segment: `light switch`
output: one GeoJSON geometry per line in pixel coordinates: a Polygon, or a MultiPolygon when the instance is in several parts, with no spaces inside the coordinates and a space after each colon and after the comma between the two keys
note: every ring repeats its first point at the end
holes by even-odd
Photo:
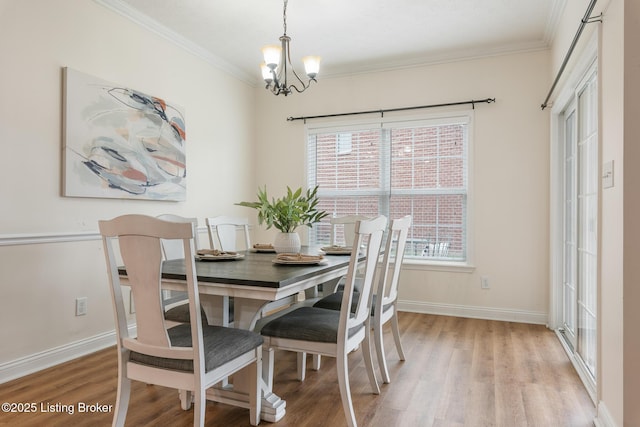
{"type": "Polygon", "coordinates": [[[602,183],[603,189],[610,188],[614,186],[614,164],[613,160],[603,163],[602,176],[602,183]]]}

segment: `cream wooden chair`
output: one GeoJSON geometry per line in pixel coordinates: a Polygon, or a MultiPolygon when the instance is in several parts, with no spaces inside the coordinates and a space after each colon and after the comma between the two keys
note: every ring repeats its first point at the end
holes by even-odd
{"type": "Polygon", "coordinates": [[[449,242],[445,241],[438,241],[440,242],[427,243],[424,248],[422,254],[423,257],[431,257],[440,258],[447,257],[449,252],[449,242]]]}
{"type": "Polygon", "coordinates": [[[190,224],[170,222],[143,215],[125,215],[109,221],[100,221],[99,226],[102,236],[109,277],[116,327],[118,362],[118,383],[113,422],[114,426],[124,426],[129,403],[132,380],[184,390],[194,395],[194,426],[204,426],[206,390],[241,369],[248,369],[250,387],[249,408],[251,425],[259,425],[261,408],[260,383],[262,364],[262,337],[250,331],[219,326],[203,325],[200,313],[196,308],[200,306],[194,255],[193,230],[190,224]],[[180,239],[183,243],[185,269],[187,278],[187,290],[190,307],[190,323],[167,328],[162,303],[160,274],[163,260],[161,239],[180,239]],[[124,306],[114,243],[117,239],[119,254],[126,269],[129,283],[136,302],[135,318],[137,329],[137,338],[129,335],[126,310],[124,306]]]}
{"type": "MultiPolygon", "coordinates": [[[[396,306],[399,277],[405,252],[407,238],[412,219],[410,215],[399,219],[392,220],[388,229],[383,260],[377,275],[378,279],[376,292],[373,297],[372,322],[378,360],[384,384],[390,382],[383,343],[382,326],[392,319],[392,329],[397,350],[401,361],[406,359],[401,345],[396,306]]],[[[343,298],[342,291],[338,291],[315,302],[314,307],[336,310],[340,310],[343,298]]],[[[314,369],[318,370],[320,366],[320,358],[314,355],[314,369]]],[[[351,309],[353,312],[356,308],[353,303],[351,309]]],[[[304,378],[304,373],[300,376],[304,378]]]]}
{"type": "Polygon", "coordinates": [[[369,380],[374,393],[379,394],[379,389],[373,368],[369,336],[373,281],[381,247],[382,239],[387,219],[383,216],[371,220],[359,221],[355,224],[354,243],[358,248],[362,247],[367,258],[364,262],[361,286],[361,291],[355,295],[356,272],[359,266],[357,250],[352,252],[343,294],[342,309],[338,311],[306,306],[295,309],[266,323],[261,329],[261,333],[265,339],[265,345],[268,350],[278,349],[336,357],[339,388],[346,419],[349,426],[357,426],[352,403],[348,373],[348,354],[361,346],[369,380]],[[357,296],[356,310],[352,313],[349,307],[357,296]]]}
{"type": "Polygon", "coordinates": [[[333,217],[330,220],[331,227],[330,238],[330,245],[343,245],[349,247],[353,245],[355,234],[355,226],[357,221],[367,220],[372,218],[364,215],[345,215],[347,216],[333,217]]]}
{"type": "MultiPolygon", "coordinates": [[[[362,215],[348,215],[344,216],[330,218],[331,229],[330,230],[330,246],[340,246],[351,247],[353,246],[355,226],[357,221],[367,220],[372,218],[362,215]]],[[[330,282],[322,284],[322,295],[325,296],[334,292],[343,287],[344,277],[330,282]]],[[[318,296],[318,292],[307,292],[306,296],[310,299],[318,296]]]]}
{"type": "Polygon", "coordinates": [[[251,247],[249,231],[249,223],[247,218],[232,217],[226,216],[218,216],[216,217],[207,217],[206,221],[211,249],[217,249],[227,251],[249,250],[251,247]],[[238,245],[238,230],[242,230],[243,233],[242,240],[244,247],[238,245]]]}
{"type": "MultiPolygon", "coordinates": [[[[185,292],[167,291],[162,291],[171,295],[164,295],[165,313],[165,319],[177,323],[189,323],[189,312],[188,299],[185,292]]],[[[165,260],[184,259],[184,254],[183,245],[181,240],[163,239],[161,240],[163,255],[165,260]]],[[[173,214],[160,214],[156,218],[172,222],[182,222],[191,223],[194,237],[194,244],[195,250],[199,250],[197,225],[199,224],[197,218],[184,217],[173,214]]]]}
{"type": "Polygon", "coordinates": [[[373,321],[374,339],[377,355],[382,377],[384,383],[391,383],[387,365],[383,341],[383,333],[382,328],[384,324],[390,321],[396,347],[400,360],[405,361],[405,356],[401,342],[397,314],[397,304],[399,277],[404,257],[408,233],[412,220],[411,215],[391,221],[388,231],[382,266],[378,278],[378,286],[374,300],[373,321]]]}
{"type": "MultiPolygon", "coordinates": [[[[179,240],[172,240],[162,239],[162,250],[165,259],[170,260],[184,258],[184,252],[182,242],[179,240]]],[[[164,221],[177,222],[186,222],[191,223],[194,237],[194,245],[196,251],[200,248],[197,229],[198,225],[198,220],[194,217],[185,217],[173,214],[161,214],[155,217],[164,221]]]]}

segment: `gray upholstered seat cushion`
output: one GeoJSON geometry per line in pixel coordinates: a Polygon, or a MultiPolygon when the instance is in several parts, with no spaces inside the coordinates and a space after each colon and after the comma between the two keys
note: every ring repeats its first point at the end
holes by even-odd
{"type": "MultiPolygon", "coordinates": [[[[312,307],[316,307],[323,308],[333,310],[340,310],[342,302],[343,296],[343,291],[337,291],[339,292],[332,293],[316,302],[312,307]]],[[[357,306],[359,298],[359,293],[356,291],[354,291],[351,307],[351,311],[352,313],[356,311],[357,306]]]]}
{"type": "MultiPolygon", "coordinates": [[[[261,334],[267,336],[316,342],[328,342],[333,343],[337,342],[340,311],[314,307],[301,307],[271,321],[266,324],[261,330],[261,334]]],[[[365,326],[361,325],[348,331],[350,337],[365,326]]]]}
{"type": "MultiPolygon", "coordinates": [[[[262,335],[246,330],[217,326],[203,325],[203,334],[205,365],[205,370],[208,372],[261,345],[264,341],[262,335]]],[[[134,352],[130,353],[130,361],[163,368],[184,371],[193,372],[193,362],[189,360],[172,359],[150,356],[134,352]]],[[[182,324],[168,329],[168,334],[173,347],[191,347],[192,343],[191,336],[191,324],[182,324]]]]}
{"type": "MultiPolygon", "coordinates": [[[[313,306],[314,307],[324,308],[334,310],[340,310],[343,296],[343,292],[336,292],[323,298],[316,302],[313,306]]],[[[354,291],[354,296],[352,301],[351,310],[354,313],[357,307],[359,293],[356,291],[354,291]]],[[[375,309],[376,295],[372,295],[372,304],[371,315],[373,315],[375,309]]],[[[391,303],[384,306],[384,310],[387,310],[393,304],[391,303]]]]}
{"type": "MultiPolygon", "coordinates": [[[[185,303],[173,307],[165,312],[165,319],[171,321],[181,323],[190,323],[189,303],[185,303]]],[[[229,298],[229,322],[233,322],[233,298],[229,298]]],[[[203,321],[206,325],[207,321],[206,316],[203,310],[201,310],[201,313],[203,321]]]]}
{"type": "MultiPolygon", "coordinates": [[[[165,319],[169,321],[177,322],[182,323],[190,323],[189,303],[184,303],[175,306],[171,308],[165,312],[165,319]]],[[[206,323],[206,316],[203,310],[201,310],[201,315],[204,323],[206,323]]]]}

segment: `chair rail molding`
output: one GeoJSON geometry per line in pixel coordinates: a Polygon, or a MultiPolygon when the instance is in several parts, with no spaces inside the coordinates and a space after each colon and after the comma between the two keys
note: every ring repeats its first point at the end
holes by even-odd
{"type": "Polygon", "coordinates": [[[36,233],[10,234],[0,235],[0,246],[8,246],[25,245],[51,243],[59,243],[98,240],[100,239],[100,234],[96,231],[87,231],[85,232],[68,232],[46,233],[36,233]]]}
{"type": "MultiPolygon", "coordinates": [[[[0,234],[0,247],[5,246],[30,245],[37,244],[62,243],[101,240],[101,236],[97,230],[73,232],[54,232],[32,233],[8,234],[0,234]]],[[[200,225],[197,229],[198,235],[206,231],[206,227],[200,225]]]]}

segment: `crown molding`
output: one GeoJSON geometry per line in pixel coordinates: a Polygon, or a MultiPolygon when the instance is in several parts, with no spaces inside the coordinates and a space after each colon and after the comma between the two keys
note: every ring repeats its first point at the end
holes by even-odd
{"type": "Polygon", "coordinates": [[[546,50],[550,47],[544,40],[532,43],[514,44],[497,48],[483,49],[466,49],[453,51],[437,55],[420,56],[404,59],[395,59],[384,62],[382,61],[374,63],[349,64],[331,69],[328,66],[323,72],[323,78],[333,78],[351,76],[361,74],[384,72],[442,64],[466,61],[512,54],[527,53],[546,50]]]}
{"type": "Polygon", "coordinates": [[[551,9],[550,8],[548,19],[545,27],[543,41],[547,46],[551,46],[557,32],[561,17],[566,5],[566,0],[554,0],[551,9]]]}
{"type": "Polygon", "coordinates": [[[121,0],[94,0],[94,2],[130,20],[141,27],[164,38],[182,49],[215,67],[252,86],[256,86],[257,82],[256,77],[248,74],[239,68],[216,56],[206,49],[179,34],[137,10],[121,0]]]}

